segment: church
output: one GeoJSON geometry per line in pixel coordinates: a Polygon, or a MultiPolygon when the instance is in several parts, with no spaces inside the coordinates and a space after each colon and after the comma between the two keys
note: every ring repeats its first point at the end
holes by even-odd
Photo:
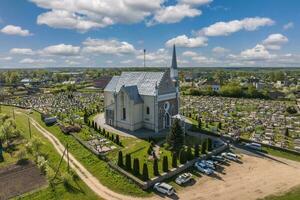
{"type": "Polygon", "coordinates": [[[122,72],[120,76],[114,76],[104,90],[105,119],[105,123],[111,126],[128,130],[133,131],[143,128],[149,129],[155,131],[156,133],[170,127],[172,117],[178,115],[179,111],[179,88],[178,71],[175,44],[173,48],[172,64],[170,68],[163,72],[122,72]]]}

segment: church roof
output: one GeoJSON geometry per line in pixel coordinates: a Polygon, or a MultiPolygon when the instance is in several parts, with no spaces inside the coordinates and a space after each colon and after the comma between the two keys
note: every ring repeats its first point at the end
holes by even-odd
{"type": "Polygon", "coordinates": [[[151,95],[151,96],[155,95],[156,85],[158,85],[163,77],[164,73],[165,72],[121,72],[123,73],[119,76],[114,76],[108,85],[106,86],[105,91],[112,91],[119,92],[122,86],[136,86],[138,91],[138,94],[143,95],[151,95]]]}
{"type": "Polygon", "coordinates": [[[133,86],[125,86],[121,87],[121,90],[125,92],[126,94],[127,92],[127,94],[132,101],[133,99],[134,104],[144,103],[143,102],[143,100],[138,92],[138,89],[136,85],[131,85],[133,86]]]}

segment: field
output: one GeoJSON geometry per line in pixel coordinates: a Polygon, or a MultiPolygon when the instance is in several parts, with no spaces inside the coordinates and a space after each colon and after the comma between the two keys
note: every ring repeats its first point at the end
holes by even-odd
{"type": "MultiPolygon", "coordinates": [[[[17,198],[19,199],[34,199],[39,200],[39,199],[43,200],[45,199],[49,200],[54,199],[60,199],[89,200],[100,199],[80,180],[72,180],[67,173],[67,164],[63,161],[60,171],[60,177],[65,177],[68,181],[68,187],[65,187],[62,180],[57,184],[53,188],[49,186],[38,191],[33,192],[17,198]]],[[[56,169],[60,159],[60,157],[48,140],[46,139],[32,126],[31,128],[32,134],[32,138],[39,140],[42,144],[40,151],[48,156],[49,171],[47,173],[47,177],[48,181],[54,175],[54,169],[56,169]]],[[[21,113],[15,112],[15,116],[17,124],[17,128],[21,131],[21,133],[24,137],[28,139],[29,137],[28,121],[26,115],[21,113]]],[[[2,113],[6,113],[10,115],[13,113],[11,107],[6,107],[2,106],[2,113]]],[[[13,160],[9,162],[14,162],[13,160]]],[[[14,158],[16,162],[16,158],[14,158]]]]}
{"type": "Polygon", "coordinates": [[[300,187],[298,187],[300,186],[296,187],[292,189],[288,192],[280,195],[274,196],[275,195],[271,195],[263,199],[264,200],[296,200],[300,199],[300,187]]]}

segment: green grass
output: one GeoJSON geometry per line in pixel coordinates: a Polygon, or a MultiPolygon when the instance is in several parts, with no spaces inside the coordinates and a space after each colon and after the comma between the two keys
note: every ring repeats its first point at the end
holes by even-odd
{"type": "Polygon", "coordinates": [[[296,200],[300,199],[300,186],[299,186],[297,187],[296,187],[291,190],[290,191],[280,195],[272,195],[268,196],[262,200],[296,200]]]}
{"type": "MultiPolygon", "coordinates": [[[[40,190],[31,192],[30,194],[26,194],[16,199],[28,199],[43,200],[47,199],[48,200],[56,199],[89,200],[95,200],[100,198],[95,194],[85,185],[83,181],[79,180],[75,182],[71,179],[68,179],[74,190],[69,190],[61,183],[55,185],[54,190],[49,186],[40,190]]],[[[42,135],[38,130],[31,126],[32,134],[32,138],[36,138],[38,140],[42,143],[41,149],[41,153],[48,155],[48,162],[50,169],[47,175],[48,181],[53,175],[53,170],[56,169],[60,159],[60,156],[50,142],[45,138],[42,135]]],[[[17,114],[16,112],[15,117],[17,128],[20,130],[23,137],[29,139],[29,133],[27,117],[23,114],[17,114]]],[[[67,164],[63,161],[60,171],[60,176],[67,176],[67,164]]],[[[9,107],[2,106],[2,113],[7,113],[5,114],[11,115],[13,110],[9,107]]],[[[12,161],[8,160],[3,163],[10,162],[15,162],[16,160],[12,161]]]]}
{"type": "Polygon", "coordinates": [[[263,147],[263,150],[267,152],[269,154],[275,156],[284,158],[300,162],[300,156],[295,154],[290,153],[278,150],[273,149],[268,147],[263,147]]]}
{"type": "MultiPolygon", "coordinates": [[[[86,167],[88,171],[92,173],[94,176],[100,180],[102,184],[108,187],[116,192],[128,195],[137,196],[142,197],[151,195],[149,193],[142,190],[134,183],[116,171],[110,168],[106,162],[101,160],[95,155],[85,148],[70,135],[66,135],[62,133],[58,126],[51,126],[49,127],[44,124],[41,120],[40,114],[36,112],[33,112],[32,117],[36,119],[39,123],[41,125],[49,131],[54,135],[64,144],[68,143],[70,152],[86,167]]],[[[121,139],[123,144],[122,137],[121,139]]]]}

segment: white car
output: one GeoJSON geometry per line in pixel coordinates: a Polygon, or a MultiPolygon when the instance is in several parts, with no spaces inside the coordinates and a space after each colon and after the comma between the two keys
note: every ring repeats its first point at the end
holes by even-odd
{"type": "Polygon", "coordinates": [[[227,159],[234,161],[237,161],[238,160],[238,156],[232,153],[228,152],[227,153],[225,152],[220,155],[227,159]]]}
{"type": "Polygon", "coordinates": [[[180,175],[176,178],[175,182],[179,185],[185,184],[185,183],[189,182],[192,178],[192,174],[188,173],[184,173],[180,175]]]}
{"type": "Polygon", "coordinates": [[[164,183],[157,183],[154,185],[154,189],[163,194],[165,194],[170,196],[174,194],[175,192],[175,191],[172,186],[168,184],[163,182],[164,183]]]}
{"type": "Polygon", "coordinates": [[[211,175],[213,172],[214,171],[205,164],[201,162],[197,162],[196,161],[195,166],[197,169],[199,171],[206,174],[207,175],[211,175]]]}

